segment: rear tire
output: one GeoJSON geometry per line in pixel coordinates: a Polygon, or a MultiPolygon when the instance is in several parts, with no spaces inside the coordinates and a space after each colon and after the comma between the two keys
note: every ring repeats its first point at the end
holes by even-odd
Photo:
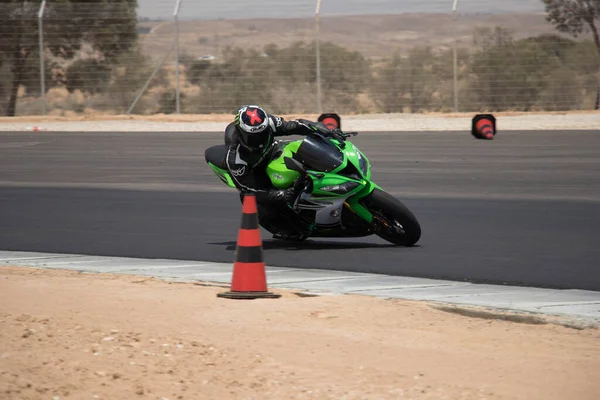
{"type": "Polygon", "coordinates": [[[375,234],[385,240],[397,245],[410,246],[414,245],[421,238],[421,227],[416,217],[402,202],[386,192],[376,188],[372,193],[365,197],[363,203],[365,207],[374,214],[374,218],[375,234]]]}

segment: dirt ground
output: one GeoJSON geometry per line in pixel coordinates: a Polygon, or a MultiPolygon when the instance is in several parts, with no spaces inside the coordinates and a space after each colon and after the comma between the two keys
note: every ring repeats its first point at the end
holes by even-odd
{"type": "Polygon", "coordinates": [[[423,302],[380,299],[366,296],[302,296],[291,291],[274,290],[282,298],[244,301],[219,298],[215,295],[228,288],[164,281],[143,277],[2,266],[0,270],[0,399],[8,399],[312,399],[597,399],[600,391],[600,329],[578,329],[533,318],[514,323],[505,319],[476,318],[445,311],[423,302]]]}

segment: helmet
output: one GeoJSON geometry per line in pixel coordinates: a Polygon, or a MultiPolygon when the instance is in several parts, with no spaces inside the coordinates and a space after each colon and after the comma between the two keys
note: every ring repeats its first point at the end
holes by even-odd
{"type": "Polygon", "coordinates": [[[239,109],[235,119],[237,127],[237,136],[242,146],[251,151],[261,150],[266,149],[272,137],[272,133],[269,124],[269,118],[266,112],[258,106],[252,105],[248,105],[239,109]]]}

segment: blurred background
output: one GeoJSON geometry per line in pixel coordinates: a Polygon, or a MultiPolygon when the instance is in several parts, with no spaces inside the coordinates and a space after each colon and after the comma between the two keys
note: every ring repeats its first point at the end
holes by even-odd
{"type": "Polygon", "coordinates": [[[347,114],[449,112],[597,110],[599,106],[600,76],[600,0],[348,0],[182,0],[0,1],[0,116],[40,115],[183,114],[233,113],[244,103],[260,104],[273,113],[288,114],[335,112],[347,114]]]}

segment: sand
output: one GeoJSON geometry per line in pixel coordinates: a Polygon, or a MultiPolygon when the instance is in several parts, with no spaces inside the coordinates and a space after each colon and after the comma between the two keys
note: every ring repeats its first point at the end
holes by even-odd
{"type": "Polygon", "coordinates": [[[448,312],[426,302],[385,299],[358,295],[302,296],[292,291],[273,290],[283,296],[279,299],[235,300],[216,297],[227,288],[125,275],[85,273],[14,266],[0,266],[0,399],[279,399],[578,399],[598,399],[600,392],[600,329],[577,329],[537,318],[505,319],[476,318],[448,312]]]}

